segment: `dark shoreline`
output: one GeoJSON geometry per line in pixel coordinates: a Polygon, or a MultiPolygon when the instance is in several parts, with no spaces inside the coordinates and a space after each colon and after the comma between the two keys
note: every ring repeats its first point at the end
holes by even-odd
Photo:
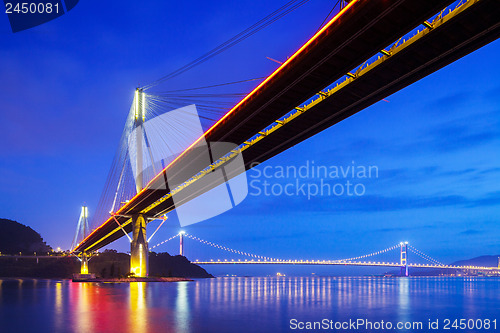
{"type": "MultiPolygon", "coordinates": [[[[0,277],[15,277],[55,279],[72,279],[75,273],[80,272],[80,263],[75,257],[67,256],[32,257],[0,256],[0,277]]],[[[178,255],[172,256],[167,253],[158,253],[150,252],[149,257],[150,262],[149,271],[149,276],[156,278],[182,278],[186,279],[195,278],[211,278],[214,277],[203,268],[190,262],[187,258],[178,255]]],[[[94,256],[89,262],[89,272],[94,274],[97,278],[101,279],[118,280],[127,278],[128,273],[130,270],[130,256],[124,253],[120,253],[111,250],[107,250],[94,256]]]]}
{"type": "MultiPolygon", "coordinates": [[[[196,278],[174,277],[148,277],[146,278],[100,278],[81,280],[74,282],[95,282],[110,283],[133,282],[181,282],[188,281],[190,282],[201,279],[206,279],[204,278],[196,278]]],[[[23,277],[19,276],[15,277],[10,276],[6,277],[0,276],[0,282],[24,280],[25,281],[35,280],[58,281],[64,281],[62,280],[72,281],[72,278],[59,278],[29,277],[23,277]]]]}

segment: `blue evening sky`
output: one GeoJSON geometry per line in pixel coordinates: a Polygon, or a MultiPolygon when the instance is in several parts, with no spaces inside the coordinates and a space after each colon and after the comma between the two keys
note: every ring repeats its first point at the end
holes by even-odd
{"type": "MultiPolygon", "coordinates": [[[[234,209],[207,221],[185,228],[193,235],[244,251],[279,258],[331,259],[355,256],[386,248],[403,240],[445,262],[487,254],[499,254],[500,219],[500,69],[497,65],[500,52],[500,43],[496,41],[378,103],[283,153],[257,168],[311,164],[328,166],[377,166],[378,177],[352,180],[365,186],[366,194],[359,196],[256,196],[251,187],[249,196],[234,209]]],[[[140,84],[147,84],[192,60],[231,37],[282,5],[285,1],[173,1],[82,1],[71,12],[51,22],[27,31],[11,34],[6,15],[0,21],[0,99],[2,103],[0,129],[0,217],[14,219],[35,229],[54,247],[70,248],[81,204],[86,203],[91,213],[96,206],[118,143],[135,89],[140,84]]],[[[268,75],[279,65],[265,58],[285,60],[316,31],[335,1],[312,0],[306,5],[228,51],[180,77],[157,87],[158,91],[220,83],[268,75]]],[[[179,227],[174,215],[150,242],[152,246],[178,232],[179,227]]],[[[208,254],[191,240],[187,240],[187,256],[194,259],[208,254]]],[[[122,238],[111,246],[126,251],[128,241],[122,238]]],[[[156,249],[177,253],[177,243],[156,249]]],[[[284,185],[296,179],[274,179],[270,183],[284,185]]],[[[331,183],[345,183],[345,179],[327,179],[331,183]]],[[[250,170],[247,175],[251,181],[258,171],[250,170]]],[[[300,180],[317,184],[320,178],[300,180]]],[[[253,86],[248,84],[242,92],[247,92],[253,86]]]]}

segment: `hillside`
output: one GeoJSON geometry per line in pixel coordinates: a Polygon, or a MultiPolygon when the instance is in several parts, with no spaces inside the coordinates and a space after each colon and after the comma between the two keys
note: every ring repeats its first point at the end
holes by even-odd
{"type": "MultiPolygon", "coordinates": [[[[164,277],[208,278],[213,277],[211,274],[207,273],[205,269],[197,265],[190,263],[187,258],[179,255],[172,256],[167,253],[160,253],[150,252],[149,257],[149,276],[164,277]]],[[[130,263],[130,257],[127,253],[122,253],[112,250],[106,250],[89,261],[89,271],[103,278],[117,278],[126,276],[129,271],[130,263]]]]}
{"type": "Polygon", "coordinates": [[[500,255],[486,255],[482,256],[466,260],[463,260],[452,263],[452,265],[463,266],[473,266],[494,267],[498,267],[498,262],[500,255]]]}
{"type": "MultiPolygon", "coordinates": [[[[0,277],[27,277],[50,278],[71,278],[74,273],[78,273],[80,269],[80,262],[74,257],[69,256],[65,257],[59,257],[39,258],[38,263],[36,257],[30,258],[0,257],[0,277]]],[[[184,256],[171,256],[167,253],[150,253],[150,277],[174,277],[197,278],[209,278],[214,277],[201,267],[191,263],[184,256]]],[[[106,278],[121,278],[126,277],[129,270],[129,264],[130,256],[125,253],[119,253],[113,250],[107,250],[92,258],[89,262],[89,271],[99,277],[106,278]]]]}
{"type": "MultiPolygon", "coordinates": [[[[17,256],[20,252],[24,255],[34,255],[34,251],[39,255],[43,255],[53,250],[43,240],[39,233],[29,227],[12,220],[0,219],[0,254],[0,277],[29,277],[52,278],[71,278],[74,273],[78,273],[80,269],[80,262],[74,257],[63,257],[35,258],[29,258],[9,257],[5,255],[13,255],[17,256]]],[[[189,262],[184,256],[171,256],[167,253],[152,253],[150,255],[150,276],[177,277],[206,278],[213,277],[202,268],[189,262]]],[[[118,253],[113,250],[107,250],[90,260],[89,265],[90,272],[104,278],[126,276],[129,271],[130,256],[125,253],[118,253]]]]}
{"type": "Polygon", "coordinates": [[[3,254],[18,254],[19,252],[30,253],[36,252],[41,253],[48,252],[52,250],[43,240],[39,233],[38,233],[29,227],[12,220],[6,219],[0,219],[0,252],[3,254]]]}
{"type": "MultiPolygon", "coordinates": [[[[498,267],[498,263],[500,255],[486,255],[468,259],[462,260],[451,263],[450,265],[459,266],[471,266],[494,267],[498,267]]],[[[457,274],[457,269],[433,269],[417,268],[419,269],[411,268],[410,271],[410,275],[415,276],[438,276],[442,274],[457,274]]],[[[399,270],[394,270],[387,273],[399,276],[399,270]]]]}

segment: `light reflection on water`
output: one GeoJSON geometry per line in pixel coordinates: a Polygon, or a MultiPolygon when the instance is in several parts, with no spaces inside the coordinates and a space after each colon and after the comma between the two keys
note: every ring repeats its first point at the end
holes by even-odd
{"type": "Polygon", "coordinates": [[[131,283],[129,286],[129,300],[130,298],[129,307],[130,310],[128,316],[130,320],[129,326],[133,332],[148,332],[147,317],[147,303],[146,294],[147,284],[144,282],[139,282],[137,283],[131,283]]]}
{"type": "Polygon", "coordinates": [[[95,283],[73,283],[67,280],[0,279],[0,332],[121,332],[125,333],[162,332],[266,332],[289,331],[289,320],[295,318],[301,321],[320,321],[324,318],[341,321],[360,318],[376,321],[420,321],[427,323],[428,319],[483,318],[495,319],[500,305],[500,280],[480,278],[417,278],[299,277],[257,278],[223,278],[174,283],[133,283],[127,284],[95,283]]]}

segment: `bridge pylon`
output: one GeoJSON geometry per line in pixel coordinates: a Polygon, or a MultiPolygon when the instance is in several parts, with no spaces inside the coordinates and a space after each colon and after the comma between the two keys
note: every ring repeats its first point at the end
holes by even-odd
{"type": "Polygon", "coordinates": [[[133,231],[133,235],[131,245],[130,270],[130,273],[137,277],[147,277],[149,270],[149,260],[148,256],[149,252],[148,248],[148,244],[146,236],[146,221],[145,217],[141,214],[137,214],[132,217],[133,231]]]}
{"type": "Polygon", "coordinates": [[[401,276],[409,276],[408,263],[408,242],[402,242],[400,243],[401,253],[400,261],[401,267],[401,276]]]}
{"type": "Polygon", "coordinates": [[[81,256],[81,269],[80,274],[84,275],[85,274],[89,274],[88,257],[86,253],[87,252],[83,252],[81,256]]]}
{"type": "Polygon", "coordinates": [[[137,88],[135,92],[134,105],[134,115],[135,129],[139,128],[141,129],[135,133],[137,133],[136,142],[136,162],[135,160],[136,170],[135,179],[137,194],[141,191],[143,187],[143,153],[144,133],[142,128],[145,118],[145,94],[141,88],[137,88]]]}
{"type": "MultiPolygon", "coordinates": [[[[79,239],[86,239],[87,234],[90,230],[88,220],[88,206],[82,206],[80,215],[76,230],[75,236],[72,245],[72,250],[78,243],[79,239]]],[[[83,252],[82,251],[80,260],[81,262],[81,274],[88,274],[88,258],[87,253],[83,252]]]]}
{"type": "Polygon", "coordinates": [[[186,232],[182,231],[179,233],[180,243],[180,247],[179,252],[180,256],[184,256],[184,246],[183,237],[185,233],[186,232]]]}
{"type": "MultiPolygon", "coordinates": [[[[148,244],[146,234],[146,230],[147,220],[143,214],[137,214],[132,216],[133,234],[131,245],[130,273],[137,277],[147,277],[149,272],[149,256],[148,244]]],[[[136,172],[135,179],[137,194],[143,189],[143,146],[144,137],[141,129],[138,133],[136,140],[136,172]]],[[[141,127],[143,125],[145,118],[145,94],[141,88],[137,88],[135,94],[134,102],[135,114],[135,128],[141,127]]]]}

